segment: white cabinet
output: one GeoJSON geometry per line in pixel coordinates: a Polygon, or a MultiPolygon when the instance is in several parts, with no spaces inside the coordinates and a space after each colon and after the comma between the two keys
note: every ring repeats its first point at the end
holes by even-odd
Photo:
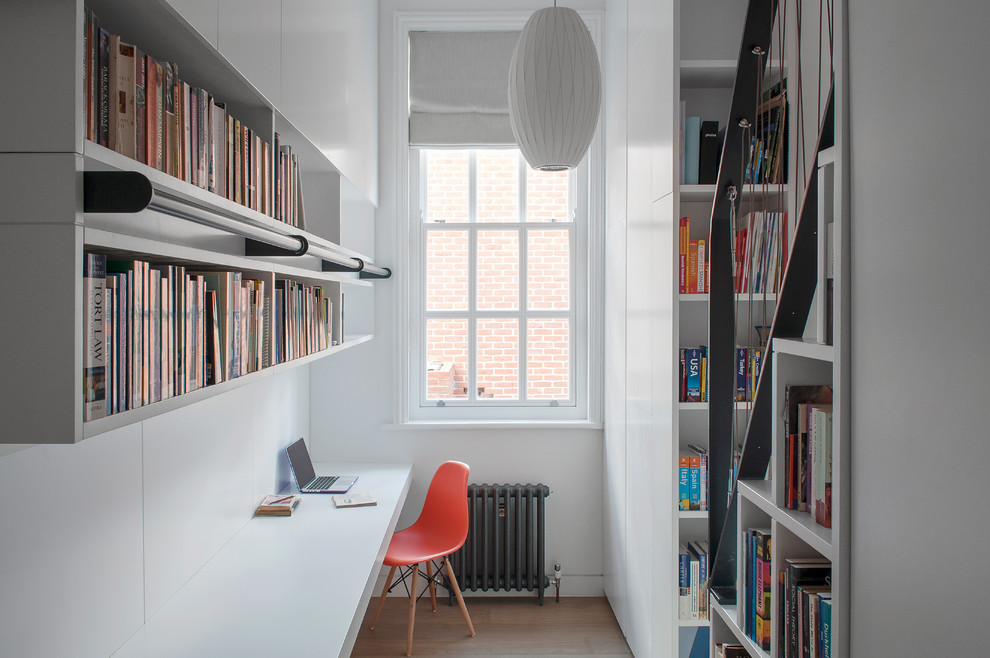
{"type": "MultiPolygon", "coordinates": [[[[84,89],[84,4],[70,0],[46,0],[5,14],[10,33],[51,44],[33,59],[35,66],[17,66],[27,45],[19,36],[0,43],[0,60],[26,92],[0,102],[3,118],[20,129],[5,132],[0,142],[0,191],[6,200],[0,216],[0,275],[9,282],[3,301],[18,311],[19,321],[2,323],[0,338],[17,348],[8,360],[9,373],[0,390],[0,410],[5,426],[0,443],[69,443],[181,407],[370,339],[374,322],[355,313],[371,309],[371,283],[357,276],[358,260],[371,264],[374,257],[338,246],[342,213],[357,202],[361,219],[369,223],[370,198],[361,202],[326,149],[312,142],[276,104],[215,48],[209,36],[194,28],[164,0],[94,0],[88,4],[105,28],[158,60],[178,63],[180,79],[206,90],[270,144],[275,133],[299,155],[309,231],[301,230],[165,173],[86,139],[86,97],[84,89]],[[82,416],[83,326],[83,257],[88,250],[121,258],[207,269],[238,270],[270,283],[283,278],[324,289],[336,304],[334,346],[212,386],[88,422],[82,416]],[[84,180],[90,172],[135,172],[154,189],[155,199],[171,199],[172,212],[156,201],[140,212],[120,214],[86,208],[84,180]],[[300,243],[299,235],[311,246],[306,256],[248,257],[243,230],[300,243]],[[355,303],[347,327],[341,327],[342,307],[350,299],[355,303]],[[354,271],[323,271],[334,260],[345,262],[354,271]],[[202,217],[218,218],[227,228],[202,224],[202,217]],[[306,190],[311,178],[323,181],[323,189],[306,190]]],[[[368,153],[366,161],[374,168],[378,141],[350,134],[352,151],[368,153]]],[[[223,22],[228,6],[224,3],[218,33],[246,40],[247,23],[223,22]]],[[[345,90],[322,82],[312,85],[335,95],[346,105],[345,90]]],[[[210,12],[183,7],[183,11],[205,20],[210,12]]],[[[367,112],[375,97],[364,95],[360,106],[367,112]]],[[[275,328],[270,316],[264,322],[265,331],[275,328]]],[[[341,118],[324,114],[324,123],[341,118]]]]}
{"type": "Polygon", "coordinates": [[[377,158],[378,154],[378,16],[377,3],[364,0],[282,0],[282,49],[281,88],[283,109],[363,196],[376,206],[378,201],[377,158]]]}

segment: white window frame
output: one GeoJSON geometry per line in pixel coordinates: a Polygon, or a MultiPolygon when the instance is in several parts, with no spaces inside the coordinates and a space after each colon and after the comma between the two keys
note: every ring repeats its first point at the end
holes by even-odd
{"type": "MultiPolygon", "coordinates": [[[[420,214],[420,150],[409,148],[408,119],[408,75],[408,36],[410,31],[442,31],[521,30],[531,13],[511,12],[470,12],[464,13],[396,12],[394,16],[395,100],[393,109],[396,133],[396,170],[397,210],[394,229],[397,240],[397,270],[406,274],[398,282],[395,313],[396,333],[395,421],[398,425],[453,424],[460,426],[488,426],[492,424],[602,426],[603,301],[604,275],[603,148],[600,128],[582,165],[572,172],[569,188],[573,199],[585,198],[588,203],[570,204],[577,214],[572,230],[570,274],[573,306],[570,311],[571,367],[570,399],[552,404],[550,400],[507,400],[445,401],[444,406],[426,398],[424,316],[425,300],[423,239],[427,230],[420,214]]],[[[581,12],[601,54],[602,12],[581,12]]],[[[528,339],[520,322],[520,397],[525,396],[526,376],[525,345],[528,339]]],[[[493,314],[505,317],[523,316],[522,311],[461,313],[457,316],[469,318],[493,314]]],[[[525,227],[520,233],[520,264],[525,267],[527,246],[525,227]]],[[[475,225],[475,230],[496,230],[503,225],[488,222],[475,225]]],[[[528,224],[530,229],[552,228],[556,223],[528,224]]],[[[470,398],[476,395],[476,381],[469,381],[470,398]]],[[[469,342],[469,355],[474,360],[474,341],[469,342]]],[[[528,273],[522,268],[518,274],[524,282],[528,273]]]]}

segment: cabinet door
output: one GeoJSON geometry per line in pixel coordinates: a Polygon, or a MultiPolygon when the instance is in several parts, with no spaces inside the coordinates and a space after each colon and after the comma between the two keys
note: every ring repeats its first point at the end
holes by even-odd
{"type": "Polygon", "coordinates": [[[218,50],[275,106],[281,106],[281,54],[282,40],[280,3],[269,0],[219,0],[218,50]]]}
{"type": "Polygon", "coordinates": [[[167,0],[170,5],[191,25],[216,48],[218,44],[218,0],[167,0]]]}
{"type": "Polygon", "coordinates": [[[377,204],[378,101],[377,96],[378,64],[378,46],[377,3],[360,0],[282,0],[282,33],[283,41],[281,71],[282,96],[280,105],[284,113],[329,157],[364,196],[377,204]]]}

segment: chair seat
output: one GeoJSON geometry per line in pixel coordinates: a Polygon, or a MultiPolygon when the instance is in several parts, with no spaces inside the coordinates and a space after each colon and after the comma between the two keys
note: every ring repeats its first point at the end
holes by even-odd
{"type": "Polygon", "coordinates": [[[384,561],[385,566],[406,566],[441,558],[452,553],[460,548],[464,541],[459,542],[443,541],[434,534],[425,532],[414,526],[394,533],[389,545],[384,561]]]}

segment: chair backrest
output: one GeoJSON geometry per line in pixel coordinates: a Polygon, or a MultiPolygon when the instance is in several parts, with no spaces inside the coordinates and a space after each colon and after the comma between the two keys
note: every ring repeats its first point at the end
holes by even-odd
{"type": "Polygon", "coordinates": [[[470,469],[467,464],[456,461],[447,461],[439,466],[431,481],[421,514],[416,522],[417,529],[427,533],[436,544],[444,547],[444,552],[453,552],[462,546],[466,538],[469,525],[467,497],[467,487],[470,469]]]}

